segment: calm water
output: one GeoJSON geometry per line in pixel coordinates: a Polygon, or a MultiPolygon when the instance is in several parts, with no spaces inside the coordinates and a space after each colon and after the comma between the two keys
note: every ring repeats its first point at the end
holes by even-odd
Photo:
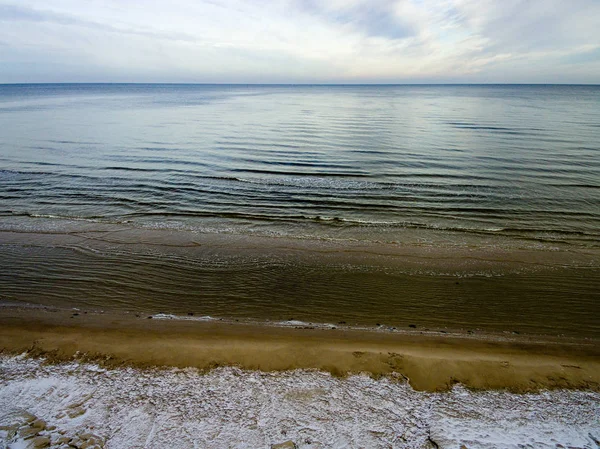
{"type": "MultiPolygon", "coordinates": [[[[315,320],[349,316],[356,322],[380,319],[401,323],[437,314],[436,325],[508,327],[517,322],[535,329],[543,321],[550,328],[563,319],[562,330],[598,311],[600,226],[600,86],[221,86],[187,85],[0,85],[0,229],[2,233],[0,289],[3,298],[39,302],[50,301],[182,312],[191,309],[224,315],[278,318],[291,314],[315,320]],[[369,253],[361,244],[425,248],[380,264],[375,256],[359,262],[339,258],[349,250],[369,253]],[[438,248],[456,247],[454,268],[434,266],[427,262],[391,273],[385,269],[411,257],[423,257],[438,248]],[[284,244],[260,240],[234,240],[240,236],[336,241],[335,248],[283,251],[284,244]],[[456,276],[503,275],[459,294],[440,281],[456,276]],[[494,261],[500,252],[506,265],[464,264],[467,259],[494,261]],[[536,309],[541,296],[550,302],[554,319],[536,309]],[[542,266],[571,270],[565,277],[539,272],[542,266]],[[233,236],[228,242],[206,243],[208,235],[233,236]],[[176,254],[167,247],[205,247],[176,254]],[[53,241],[36,240],[38,232],[53,233],[53,241]],[[494,251],[468,259],[473,248],[494,251]],[[337,254],[324,269],[323,252],[337,254]],[[521,275],[524,266],[535,266],[535,274],[521,275]],[[67,241],[72,234],[85,235],[84,240],[67,241]],[[505,293],[514,285],[523,285],[511,296],[505,293]],[[363,273],[377,265],[377,276],[363,273]],[[165,232],[176,241],[165,245],[165,232]],[[520,259],[515,252],[532,251],[520,259]],[[557,251],[562,256],[545,263],[557,251]],[[13,240],[17,230],[22,242],[13,240]]],[[[596,333],[599,327],[589,320],[587,332],[596,333]]]]}

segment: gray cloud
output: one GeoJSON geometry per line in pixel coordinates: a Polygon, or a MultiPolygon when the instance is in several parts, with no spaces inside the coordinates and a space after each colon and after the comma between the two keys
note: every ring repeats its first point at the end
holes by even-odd
{"type": "Polygon", "coordinates": [[[305,12],[336,23],[348,25],[369,36],[382,37],[393,39],[401,39],[414,36],[415,30],[413,26],[396,15],[394,11],[395,1],[382,0],[365,1],[355,4],[342,5],[335,8],[327,8],[326,3],[316,0],[299,0],[296,4],[297,8],[305,12]]]}

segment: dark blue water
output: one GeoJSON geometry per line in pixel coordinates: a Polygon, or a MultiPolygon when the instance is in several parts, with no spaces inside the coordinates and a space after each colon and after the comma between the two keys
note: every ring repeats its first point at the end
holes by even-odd
{"type": "Polygon", "coordinates": [[[0,87],[0,210],[14,227],[16,217],[65,217],[153,227],[180,227],[217,232],[337,236],[369,239],[407,229],[447,229],[597,247],[600,231],[600,86],[329,86],[125,85],[4,85],[0,87]]]}

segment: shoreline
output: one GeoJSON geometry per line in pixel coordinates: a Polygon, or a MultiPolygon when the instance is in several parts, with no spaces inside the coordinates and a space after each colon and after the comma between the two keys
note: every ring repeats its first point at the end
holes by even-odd
{"type": "Polygon", "coordinates": [[[600,349],[596,341],[557,337],[450,334],[411,332],[378,332],[346,328],[335,329],[264,326],[246,323],[159,319],[150,319],[123,314],[86,312],[60,309],[3,306],[0,310],[0,352],[6,354],[25,353],[33,357],[44,357],[48,363],[77,359],[95,362],[105,366],[164,367],[190,367],[206,370],[224,366],[235,366],[246,370],[285,371],[300,369],[314,369],[342,377],[350,374],[367,373],[374,377],[396,375],[406,379],[414,389],[425,391],[446,391],[459,383],[471,389],[484,390],[504,389],[519,393],[533,392],[545,389],[567,389],[600,391],[600,349]]]}

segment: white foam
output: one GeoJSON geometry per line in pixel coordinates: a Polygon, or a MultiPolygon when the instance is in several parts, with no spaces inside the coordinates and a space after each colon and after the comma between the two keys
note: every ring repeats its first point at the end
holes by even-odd
{"type": "MultiPolygon", "coordinates": [[[[405,383],[391,379],[376,380],[362,375],[339,379],[322,372],[302,371],[267,373],[229,368],[222,368],[203,374],[194,369],[143,370],[131,368],[105,369],[92,364],[76,363],[46,366],[40,361],[19,357],[1,356],[0,361],[0,428],[14,424],[27,412],[45,420],[55,430],[41,432],[56,442],[61,433],[71,438],[81,432],[92,432],[103,440],[107,449],[117,448],[212,447],[256,448],[291,440],[300,448],[390,447],[411,449],[433,447],[432,440],[441,448],[458,448],[463,444],[470,449],[507,448],[545,448],[568,447],[593,448],[600,433],[600,394],[591,392],[558,391],[519,395],[502,392],[472,392],[458,386],[448,393],[433,394],[416,392],[405,383]],[[82,414],[70,418],[67,412],[81,406],[82,414]]],[[[25,447],[27,442],[0,430],[0,448],[25,447]]]]}
{"type": "Polygon", "coordinates": [[[169,314],[160,313],[158,314],[152,315],[152,319],[167,320],[176,320],[197,321],[208,321],[215,320],[215,318],[208,316],[185,316],[169,314]]]}
{"type": "Polygon", "coordinates": [[[298,320],[291,319],[291,320],[282,321],[278,321],[270,323],[265,324],[277,327],[296,327],[311,328],[328,329],[336,327],[336,326],[330,323],[318,323],[306,322],[298,320]]]}
{"type": "Polygon", "coordinates": [[[304,326],[308,325],[308,323],[297,320],[287,320],[289,321],[280,322],[279,324],[283,325],[300,326],[304,326]]]}

